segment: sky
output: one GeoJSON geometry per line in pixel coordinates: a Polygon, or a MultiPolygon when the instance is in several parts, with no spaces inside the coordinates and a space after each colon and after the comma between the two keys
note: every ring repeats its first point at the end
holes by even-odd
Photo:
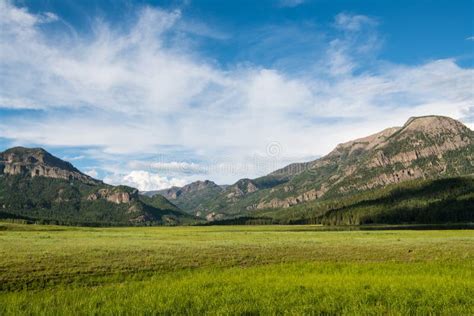
{"type": "Polygon", "coordinates": [[[293,162],[311,161],[328,153],[339,143],[371,134],[392,126],[402,126],[411,116],[444,115],[460,120],[472,129],[474,125],[474,1],[372,0],[360,1],[324,0],[226,1],[196,0],[140,1],[124,0],[82,1],[66,0],[0,1],[0,151],[15,146],[42,147],[58,157],[71,162],[83,172],[112,184],[125,184],[144,190],[153,190],[182,185],[197,180],[209,179],[219,184],[230,184],[241,178],[255,178],[293,162]]]}

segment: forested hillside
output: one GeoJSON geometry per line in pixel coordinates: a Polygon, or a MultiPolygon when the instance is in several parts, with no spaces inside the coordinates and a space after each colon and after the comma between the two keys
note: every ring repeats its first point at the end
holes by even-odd
{"type": "Polygon", "coordinates": [[[173,204],[161,196],[151,197],[145,197],[138,194],[138,190],[127,186],[113,186],[105,184],[82,173],[70,164],[53,156],[42,149],[17,147],[8,150],[0,154],[0,218],[23,219],[36,222],[72,225],[175,225],[193,221],[193,217],[183,213],[173,204]]]}
{"type": "Polygon", "coordinates": [[[381,224],[430,224],[474,222],[474,177],[458,177],[434,180],[414,180],[392,185],[379,189],[351,195],[344,198],[334,198],[302,204],[287,208],[262,210],[257,212],[247,212],[246,223],[310,224],[341,225],[381,224]]]}

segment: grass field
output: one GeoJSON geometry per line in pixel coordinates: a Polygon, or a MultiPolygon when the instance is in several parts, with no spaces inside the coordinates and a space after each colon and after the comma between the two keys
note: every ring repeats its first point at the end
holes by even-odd
{"type": "Polygon", "coordinates": [[[303,226],[257,226],[114,228],[80,228],[0,223],[0,315],[35,314],[318,314],[427,314],[474,315],[474,230],[411,231],[318,231],[319,227],[303,226]]]}

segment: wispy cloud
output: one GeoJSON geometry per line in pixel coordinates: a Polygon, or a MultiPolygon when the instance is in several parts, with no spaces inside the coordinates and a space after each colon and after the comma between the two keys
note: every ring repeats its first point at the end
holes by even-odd
{"type": "Polygon", "coordinates": [[[75,161],[84,159],[86,157],[83,155],[79,155],[77,156],[64,156],[60,158],[67,161],[75,161]]]}
{"type": "Polygon", "coordinates": [[[379,22],[375,19],[364,15],[359,15],[343,12],[336,15],[335,19],[335,23],[334,23],[336,27],[341,29],[354,32],[359,31],[363,28],[368,26],[372,27],[377,25],[379,22]]]}
{"type": "Polygon", "coordinates": [[[87,171],[86,169],[84,173],[94,178],[97,178],[99,174],[98,174],[97,170],[93,169],[88,169],[87,171]]]}
{"type": "Polygon", "coordinates": [[[307,0],[280,0],[279,2],[279,6],[282,7],[296,7],[304,3],[307,0]]]}
{"type": "Polygon", "coordinates": [[[198,164],[194,163],[173,161],[171,162],[166,162],[144,161],[132,161],[127,165],[132,169],[148,169],[168,173],[194,174],[206,174],[207,172],[206,168],[198,164]]]}
{"type": "Polygon", "coordinates": [[[469,41],[474,41],[474,36],[470,36],[465,39],[469,41]]]}

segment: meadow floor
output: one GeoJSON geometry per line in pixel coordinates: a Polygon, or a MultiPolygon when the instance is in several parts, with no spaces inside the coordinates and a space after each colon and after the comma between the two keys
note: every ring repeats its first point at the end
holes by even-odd
{"type": "Polygon", "coordinates": [[[396,315],[419,314],[474,315],[474,230],[412,231],[408,230],[376,231],[320,231],[310,226],[257,226],[113,228],[78,228],[0,223],[0,315],[37,314],[49,315],[62,314],[220,314],[383,314],[396,315]]]}

